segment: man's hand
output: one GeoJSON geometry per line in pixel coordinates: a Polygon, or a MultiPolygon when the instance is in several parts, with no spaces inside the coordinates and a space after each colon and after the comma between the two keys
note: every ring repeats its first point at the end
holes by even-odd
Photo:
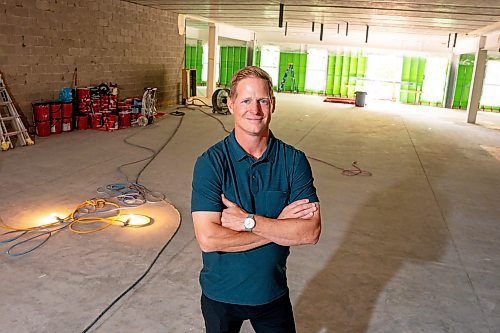
{"type": "Polygon", "coordinates": [[[304,219],[308,219],[313,218],[314,212],[318,210],[318,206],[317,203],[309,203],[309,199],[302,199],[294,202],[285,207],[282,211],[278,217],[278,219],[297,218],[304,219]]]}
{"type": "Polygon", "coordinates": [[[222,211],[221,222],[222,226],[230,229],[236,231],[245,231],[243,224],[244,219],[248,216],[248,213],[229,200],[222,193],[221,197],[223,203],[227,208],[222,211]]]}

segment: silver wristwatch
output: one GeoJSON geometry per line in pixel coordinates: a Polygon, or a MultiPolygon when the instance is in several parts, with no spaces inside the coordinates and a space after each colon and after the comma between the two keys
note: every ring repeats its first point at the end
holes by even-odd
{"type": "Polygon", "coordinates": [[[256,222],[254,218],[254,214],[248,214],[248,215],[245,219],[243,223],[243,225],[245,229],[245,231],[250,232],[252,231],[256,224],[256,222]]]}

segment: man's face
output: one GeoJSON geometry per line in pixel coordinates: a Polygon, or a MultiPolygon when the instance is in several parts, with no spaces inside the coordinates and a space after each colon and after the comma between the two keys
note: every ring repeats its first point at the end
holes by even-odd
{"type": "Polygon", "coordinates": [[[267,83],[264,79],[256,78],[247,78],[240,81],[237,86],[237,96],[234,100],[228,97],[228,106],[230,111],[233,115],[235,123],[235,129],[251,135],[257,136],[267,132],[271,119],[271,115],[274,111],[275,100],[270,98],[267,83]]]}

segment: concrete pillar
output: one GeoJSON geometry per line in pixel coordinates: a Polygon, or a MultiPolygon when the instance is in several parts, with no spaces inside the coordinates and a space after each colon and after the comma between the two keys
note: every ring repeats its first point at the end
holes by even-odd
{"type": "Polygon", "coordinates": [[[209,23],[208,47],[208,60],[207,83],[207,98],[211,98],[212,95],[216,88],[216,68],[218,53],[217,55],[218,35],[218,27],[213,23],[209,23]]]}
{"type": "Polygon", "coordinates": [[[256,35],[254,32],[253,39],[254,40],[248,41],[247,42],[247,61],[246,65],[249,66],[255,66],[256,64],[256,56],[257,46],[256,39],[256,35]]]}
{"type": "Polygon", "coordinates": [[[452,108],[453,104],[453,99],[455,91],[456,85],[456,81],[459,63],[459,61],[460,55],[452,55],[450,59],[450,63],[447,83],[446,83],[445,106],[445,108],[452,108]]]}
{"type": "Polygon", "coordinates": [[[482,92],[482,89],[484,81],[486,65],[487,54],[487,50],[483,49],[486,40],[486,36],[481,36],[478,43],[477,49],[475,55],[475,61],[471,86],[467,111],[467,122],[474,124],[476,123],[477,113],[482,92]]]}

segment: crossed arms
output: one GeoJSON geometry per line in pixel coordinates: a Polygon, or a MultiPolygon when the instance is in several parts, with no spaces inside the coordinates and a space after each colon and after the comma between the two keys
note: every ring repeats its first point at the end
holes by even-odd
{"type": "Polygon", "coordinates": [[[296,201],[285,207],[276,220],[255,214],[256,225],[252,232],[245,232],[243,225],[243,221],[249,214],[222,195],[222,201],[226,207],[222,212],[194,211],[192,215],[196,237],[202,251],[207,252],[219,251],[228,252],[236,252],[249,250],[273,242],[280,245],[287,246],[317,243],[321,230],[321,220],[319,202],[311,203],[306,199],[296,201]]]}

